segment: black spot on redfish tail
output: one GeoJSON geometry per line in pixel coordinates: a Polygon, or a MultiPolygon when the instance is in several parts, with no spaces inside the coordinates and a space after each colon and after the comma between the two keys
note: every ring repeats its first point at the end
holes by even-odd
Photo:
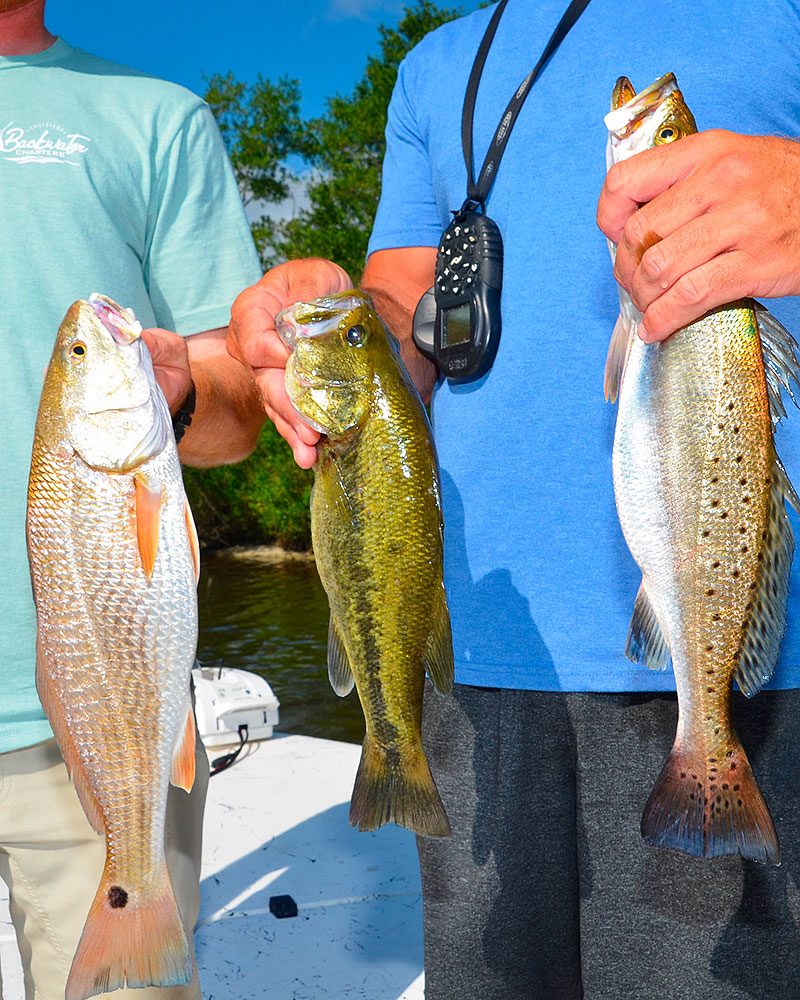
{"type": "Polygon", "coordinates": [[[676,849],[695,856],[708,858],[739,854],[748,859],[775,865],[780,864],[780,849],[769,810],[758,787],[743,748],[739,746],[713,765],[717,771],[712,771],[705,759],[690,756],[675,746],[645,806],[641,826],[642,837],[648,844],[676,849]]]}
{"type": "Polygon", "coordinates": [[[109,904],[113,909],[123,908],[128,904],[128,894],[122,887],[114,885],[108,891],[108,898],[109,904]]]}
{"type": "Polygon", "coordinates": [[[144,894],[131,891],[104,879],[95,897],[73,960],[66,987],[65,1000],[82,1000],[127,986],[133,988],[152,986],[185,986],[191,981],[193,970],[191,942],[185,931],[165,863],[156,887],[144,894]]]}
{"type": "Polygon", "coordinates": [[[364,741],[361,758],[351,798],[350,823],[361,831],[372,831],[388,822],[393,822],[418,834],[440,837],[451,836],[450,826],[421,745],[412,748],[387,750],[377,745],[367,733],[364,741]]]}

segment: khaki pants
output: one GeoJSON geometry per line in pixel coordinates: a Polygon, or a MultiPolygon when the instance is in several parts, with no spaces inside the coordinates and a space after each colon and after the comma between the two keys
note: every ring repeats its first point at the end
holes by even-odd
{"type": "MultiPolygon", "coordinates": [[[[54,739],[28,748],[0,755],[0,875],[9,886],[11,916],[16,932],[24,971],[26,1000],[64,1000],[66,981],[88,911],[98,886],[105,861],[105,839],[95,834],[84,815],[54,739]]],[[[208,781],[208,763],[203,747],[198,740],[195,783],[191,795],[171,787],[168,801],[166,831],[167,861],[182,917],[190,935],[196,921],[200,903],[199,885],[203,813],[208,781]]],[[[113,1000],[200,1000],[197,966],[189,987],[155,988],[117,990],[105,995],[113,1000]]]]}

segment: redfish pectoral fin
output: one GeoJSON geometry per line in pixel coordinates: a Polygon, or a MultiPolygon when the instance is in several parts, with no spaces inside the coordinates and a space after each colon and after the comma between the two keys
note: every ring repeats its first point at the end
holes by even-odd
{"type": "Polygon", "coordinates": [[[696,856],[707,858],[739,854],[749,859],[775,865],[780,864],[780,849],[769,810],[757,785],[744,749],[738,743],[717,765],[716,773],[709,773],[703,760],[699,761],[675,745],[647,802],[641,822],[642,837],[648,844],[674,848],[696,856]]]}
{"type": "Polygon", "coordinates": [[[100,993],[104,994],[123,987],[170,986],[186,985],[191,981],[193,970],[192,952],[177,905],[168,873],[164,863],[160,894],[137,900],[136,894],[124,886],[115,884],[106,871],[91,908],[73,961],[66,987],[65,1000],[84,1000],[100,993]]]}
{"type": "Polygon", "coordinates": [[[451,828],[421,745],[401,750],[381,748],[367,733],[364,740],[361,758],[352,795],[349,818],[351,826],[357,826],[362,831],[371,831],[388,822],[394,822],[418,834],[440,837],[450,836],[451,828]]]}
{"type": "Polygon", "coordinates": [[[142,476],[137,475],[134,477],[136,488],[136,521],[137,537],[143,570],[149,581],[153,572],[158,548],[161,504],[164,493],[163,486],[155,487],[142,476]]]}
{"type": "Polygon", "coordinates": [[[183,730],[176,744],[172,760],[170,783],[175,786],[190,792],[193,786],[195,774],[195,761],[196,727],[193,711],[190,706],[183,730]]]}

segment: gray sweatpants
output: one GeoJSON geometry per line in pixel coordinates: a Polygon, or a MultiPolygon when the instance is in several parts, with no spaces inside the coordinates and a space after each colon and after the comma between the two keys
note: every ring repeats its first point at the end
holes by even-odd
{"type": "Polygon", "coordinates": [[[738,693],[733,699],[737,726],[780,837],[783,859],[780,868],[769,868],[733,856],[707,861],[643,844],[639,831],[642,809],[673,744],[677,715],[675,695],[617,695],[509,691],[458,686],[444,699],[426,688],[423,741],[453,829],[452,840],[418,838],[424,901],[426,1000],[740,1000],[790,1000],[800,995],[800,691],[763,692],[750,702],[738,693]]]}

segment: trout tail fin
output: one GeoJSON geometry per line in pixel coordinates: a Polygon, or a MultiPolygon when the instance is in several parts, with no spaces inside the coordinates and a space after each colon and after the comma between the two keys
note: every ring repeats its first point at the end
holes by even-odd
{"type": "Polygon", "coordinates": [[[757,784],[744,750],[739,744],[723,758],[717,760],[691,755],[674,746],[645,807],[641,824],[642,838],[651,845],[671,847],[702,858],[739,854],[753,860],[776,865],[780,863],[780,849],[769,810],[757,784]]]}
{"type": "Polygon", "coordinates": [[[116,884],[106,871],[91,908],[71,967],[64,1000],[81,1000],[126,986],[133,987],[186,985],[191,981],[193,970],[192,952],[176,902],[168,872],[165,863],[159,891],[142,898],[122,885],[116,884]]]}
{"type": "Polygon", "coordinates": [[[421,745],[399,750],[395,748],[387,749],[380,746],[367,733],[351,799],[350,824],[364,831],[371,831],[388,822],[394,822],[416,833],[432,836],[445,837],[451,835],[450,825],[421,745]]]}

